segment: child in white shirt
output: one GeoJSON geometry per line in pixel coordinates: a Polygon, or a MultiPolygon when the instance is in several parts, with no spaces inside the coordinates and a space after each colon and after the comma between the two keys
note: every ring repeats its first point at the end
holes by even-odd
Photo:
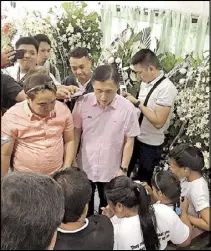
{"type": "Polygon", "coordinates": [[[202,152],[196,147],[185,145],[178,145],[171,150],[169,154],[169,163],[171,167],[171,171],[177,176],[179,180],[183,180],[181,183],[182,192],[182,196],[186,196],[188,200],[189,204],[188,210],[189,218],[191,224],[201,229],[206,231],[210,231],[210,211],[209,194],[208,185],[206,181],[202,175],[202,170],[204,167],[204,158],[202,152]],[[185,177],[186,181],[183,181],[185,177]]]}
{"type": "Polygon", "coordinates": [[[103,208],[103,214],[104,214],[111,218],[114,228],[114,250],[143,250],[147,249],[161,250],[165,249],[169,240],[171,240],[175,245],[186,246],[190,244],[190,228],[184,224],[172,209],[165,205],[159,204],[150,205],[150,199],[144,187],[140,184],[134,182],[129,178],[124,176],[120,176],[113,179],[106,185],[105,193],[108,204],[107,208],[103,208]]]}

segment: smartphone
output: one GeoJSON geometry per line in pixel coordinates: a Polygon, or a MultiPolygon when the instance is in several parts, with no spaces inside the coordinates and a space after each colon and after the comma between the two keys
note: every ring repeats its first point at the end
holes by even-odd
{"type": "Polygon", "coordinates": [[[21,50],[15,50],[16,52],[15,56],[13,60],[16,61],[17,59],[21,59],[24,58],[24,49],[19,49],[21,50]]]}
{"type": "Polygon", "coordinates": [[[69,101],[71,101],[71,99],[77,98],[81,96],[83,96],[85,91],[83,90],[79,90],[79,91],[72,95],[69,101]]]}

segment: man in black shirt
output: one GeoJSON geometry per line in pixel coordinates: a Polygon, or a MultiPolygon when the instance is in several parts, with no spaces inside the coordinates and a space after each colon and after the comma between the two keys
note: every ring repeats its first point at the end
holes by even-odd
{"type": "Polygon", "coordinates": [[[65,201],[65,212],[63,220],[61,225],[58,230],[56,244],[54,250],[113,250],[114,238],[114,233],[113,226],[110,220],[106,216],[100,215],[96,216],[96,215],[86,218],[87,213],[88,209],[88,205],[91,197],[92,191],[91,185],[85,172],[78,168],[67,168],[54,174],[53,177],[63,189],[65,201]]]}
{"type": "Polygon", "coordinates": [[[25,100],[26,96],[24,91],[22,88],[11,76],[1,73],[1,107],[3,111],[4,111],[15,105],[16,102],[20,102],[24,100],[25,100]]]}
{"type": "MultiPolygon", "coordinates": [[[[80,88],[81,91],[84,91],[84,95],[88,93],[93,92],[93,88],[91,82],[92,71],[91,70],[92,63],[90,57],[86,48],[77,47],[77,48],[70,52],[69,57],[69,61],[70,65],[73,75],[71,75],[67,77],[63,80],[61,84],[64,85],[68,86],[70,85],[74,85],[80,88]]],[[[76,99],[71,100],[73,101],[66,103],[72,112],[76,99]]]]}

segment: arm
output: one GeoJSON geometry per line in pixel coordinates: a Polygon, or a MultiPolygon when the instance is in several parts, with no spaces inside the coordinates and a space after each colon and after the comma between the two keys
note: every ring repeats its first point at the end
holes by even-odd
{"type": "Polygon", "coordinates": [[[64,144],[64,160],[63,167],[70,167],[72,164],[74,159],[75,153],[75,145],[74,128],[72,115],[71,113],[67,107],[65,107],[67,111],[64,112],[67,113],[67,117],[65,127],[63,134],[64,144]]]}
{"type": "Polygon", "coordinates": [[[78,148],[80,143],[82,131],[82,105],[83,97],[80,97],[76,102],[74,107],[72,115],[73,115],[74,127],[75,127],[74,131],[75,135],[75,141],[76,149],[74,159],[74,166],[78,167],[77,166],[76,159],[78,151],[78,148]]]}
{"type": "Polygon", "coordinates": [[[12,156],[14,145],[14,139],[13,141],[12,137],[8,136],[4,135],[6,136],[1,137],[1,172],[3,176],[7,174],[10,167],[11,156],[12,156]]]}
{"type": "Polygon", "coordinates": [[[128,168],[132,155],[133,151],[134,141],[134,137],[125,137],[125,141],[123,149],[123,153],[121,165],[124,168],[128,168]]]}
{"type": "Polygon", "coordinates": [[[157,105],[156,106],[155,111],[153,111],[147,107],[146,107],[142,104],[141,103],[139,107],[141,111],[148,120],[155,128],[160,129],[163,127],[166,122],[170,112],[171,108],[172,107],[165,107],[157,105]]]}
{"type": "Polygon", "coordinates": [[[75,153],[75,145],[74,130],[70,131],[65,131],[63,135],[64,139],[64,162],[63,166],[66,167],[70,167],[72,164],[74,159],[75,153]]]}
{"type": "Polygon", "coordinates": [[[189,245],[190,245],[191,241],[192,230],[192,226],[188,218],[188,216],[187,212],[183,212],[183,210],[180,216],[181,221],[187,226],[188,226],[189,230],[189,235],[187,239],[181,244],[177,245],[177,246],[181,247],[185,247],[189,245]]]}
{"type": "Polygon", "coordinates": [[[18,93],[15,99],[15,101],[20,102],[26,99],[26,95],[23,89],[22,91],[18,93]]]}
{"type": "MultiPolygon", "coordinates": [[[[166,122],[170,112],[171,108],[171,107],[162,106],[158,105],[156,105],[155,111],[153,111],[149,108],[145,106],[141,103],[139,106],[140,111],[141,111],[148,120],[155,128],[159,129],[163,127],[166,122]]],[[[133,95],[128,95],[126,98],[134,104],[135,104],[139,101],[132,96],[133,95]]]]}
{"type": "Polygon", "coordinates": [[[193,225],[203,230],[207,231],[211,231],[210,222],[210,208],[206,208],[200,211],[200,218],[194,217],[189,215],[188,217],[192,225],[193,225]]]}

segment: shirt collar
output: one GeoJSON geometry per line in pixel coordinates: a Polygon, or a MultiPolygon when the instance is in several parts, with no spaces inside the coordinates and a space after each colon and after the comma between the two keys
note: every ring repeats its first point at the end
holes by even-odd
{"type": "Polygon", "coordinates": [[[152,86],[164,76],[164,72],[163,71],[159,71],[161,72],[159,76],[152,81],[148,83],[148,86],[152,86]]]}
{"type": "Polygon", "coordinates": [[[80,87],[83,87],[85,89],[90,81],[92,77],[92,73],[93,73],[91,70],[91,77],[90,78],[86,83],[82,84],[81,83],[78,79],[77,77],[76,79],[77,84],[78,83],[80,87]]]}
{"type": "MultiPolygon", "coordinates": [[[[118,95],[117,93],[113,100],[108,107],[113,107],[111,108],[117,109],[117,104],[118,100],[117,102],[118,95]]],[[[93,95],[93,99],[92,106],[98,106],[98,103],[95,95],[93,95]]]]}
{"type": "MultiPolygon", "coordinates": [[[[32,112],[29,107],[27,100],[23,101],[24,103],[24,109],[26,113],[30,119],[31,121],[32,119],[32,117],[36,117],[37,118],[42,119],[44,118],[40,117],[37,115],[33,113],[32,112]]],[[[51,110],[49,117],[51,118],[55,116],[56,114],[55,108],[52,112],[51,110]]]]}

